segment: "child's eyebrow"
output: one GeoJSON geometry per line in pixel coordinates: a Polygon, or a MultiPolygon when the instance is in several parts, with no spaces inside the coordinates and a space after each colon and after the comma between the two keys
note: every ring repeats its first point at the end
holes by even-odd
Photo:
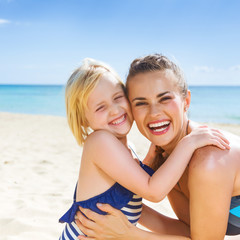
{"type": "Polygon", "coordinates": [[[123,92],[122,90],[118,90],[120,91],[116,91],[113,95],[114,96],[123,92]]]}
{"type": "MultiPolygon", "coordinates": [[[[105,101],[103,100],[95,104],[95,108],[96,108],[101,105],[105,103],[105,101]]],[[[123,92],[121,91],[123,90],[120,90],[116,92],[111,96],[113,97],[123,92]]]]}
{"type": "Polygon", "coordinates": [[[104,103],[104,101],[100,101],[102,102],[99,102],[95,104],[95,108],[96,108],[104,103]]]}

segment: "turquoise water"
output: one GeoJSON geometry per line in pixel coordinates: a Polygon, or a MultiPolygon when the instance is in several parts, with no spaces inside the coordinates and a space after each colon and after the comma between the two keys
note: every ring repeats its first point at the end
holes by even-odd
{"type": "Polygon", "coordinates": [[[190,87],[191,93],[191,104],[189,112],[189,116],[192,120],[204,122],[227,123],[233,123],[240,124],[240,86],[199,86],[197,87],[195,86],[190,87]]]}
{"type": "Polygon", "coordinates": [[[64,90],[64,86],[58,86],[52,85],[54,86],[42,85],[0,85],[0,111],[3,112],[24,113],[31,114],[58,115],[61,116],[65,116],[64,90]]]}
{"type": "MultiPolygon", "coordinates": [[[[0,112],[11,112],[18,113],[37,114],[52,115],[65,116],[64,90],[64,86],[20,85],[0,85],[0,112]]],[[[204,122],[233,123],[240,124],[240,86],[199,86],[189,86],[192,93],[192,99],[189,114],[190,118],[195,121],[204,122]]]]}

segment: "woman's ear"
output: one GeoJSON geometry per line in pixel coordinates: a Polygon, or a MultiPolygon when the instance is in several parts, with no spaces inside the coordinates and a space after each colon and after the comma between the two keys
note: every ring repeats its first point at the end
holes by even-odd
{"type": "Polygon", "coordinates": [[[190,106],[191,98],[191,93],[189,89],[187,92],[187,95],[184,102],[184,110],[187,112],[190,106]]]}

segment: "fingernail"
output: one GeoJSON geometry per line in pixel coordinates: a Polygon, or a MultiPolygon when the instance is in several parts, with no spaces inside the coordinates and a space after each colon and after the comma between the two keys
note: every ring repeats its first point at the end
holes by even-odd
{"type": "Polygon", "coordinates": [[[97,206],[101,207],[102,205],[102,203],[97,203],[97,206]]]}

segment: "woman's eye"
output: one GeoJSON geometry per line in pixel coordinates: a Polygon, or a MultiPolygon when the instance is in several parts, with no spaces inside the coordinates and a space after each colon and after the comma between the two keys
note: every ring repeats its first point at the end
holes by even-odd
{"type": "Polygon", "coordinates": [[[138,102],[134,105],[136,106],[140,106],[145,105],[148,103],[142,102],[138,102]]]}
{"type": "Polygon", "coordinates": [[[160,99],[161,102],[164,101],[170,100],[172,98],[170,97],[164,97],[160,99]]]}

